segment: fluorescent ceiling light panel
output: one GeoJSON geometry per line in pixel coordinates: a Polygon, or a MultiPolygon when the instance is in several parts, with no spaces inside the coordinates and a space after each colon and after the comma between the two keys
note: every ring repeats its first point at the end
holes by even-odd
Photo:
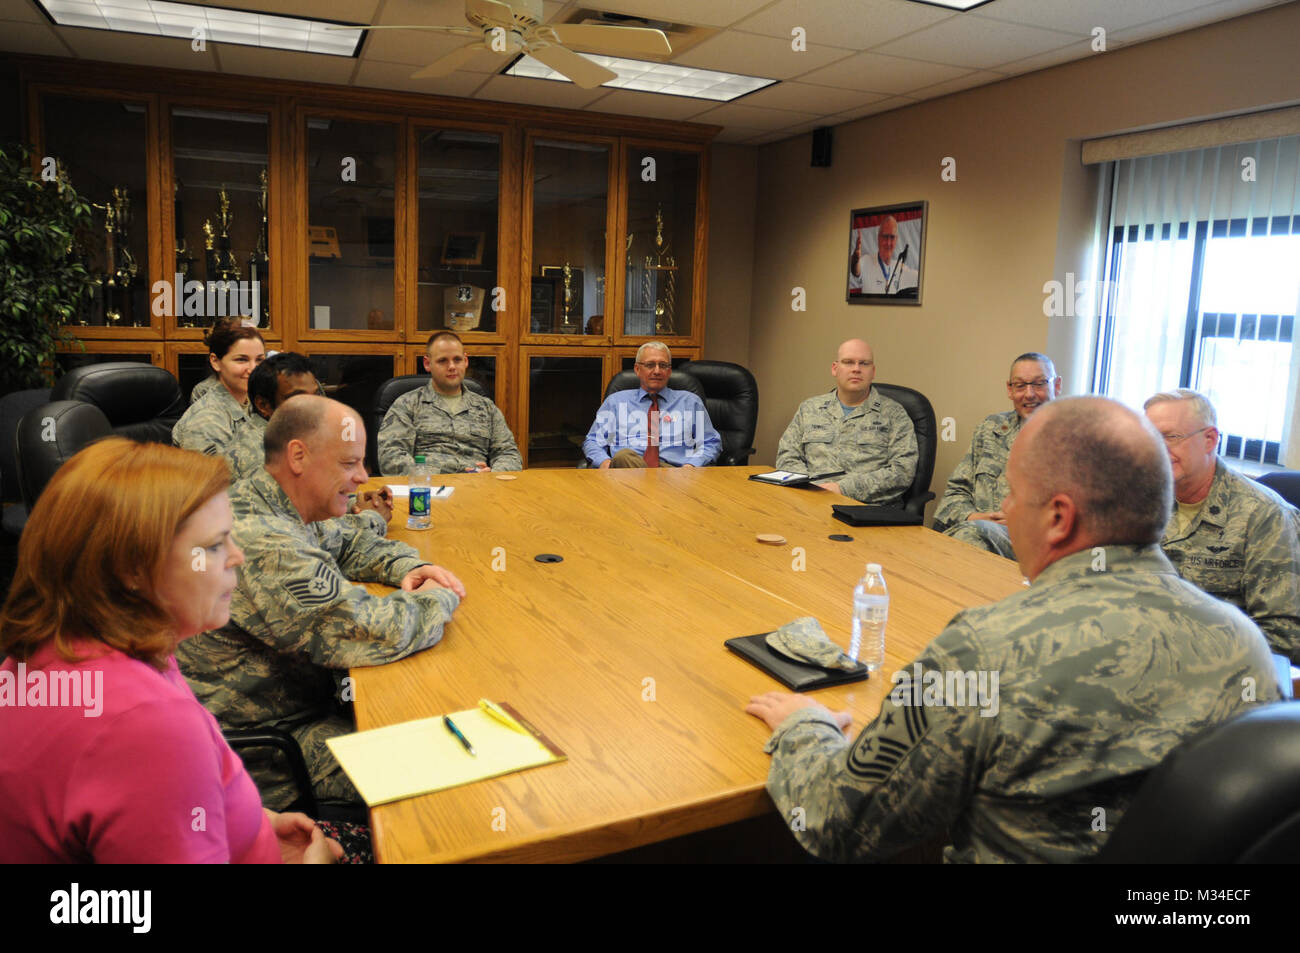
{"type": "MultiPolygon", "coordinates": [[[[619,77],[602,85],[612,88],[643,91],[723,102],[728,102],[739,97],[774,84],[777,80],[681,66],[599,55],[582,54],[588,59],[617,73],[619,77]]],[[[570,82],[565,77],[530,56],[523,55],[505,71],[506,75],[570,82]]]]}
{"type": "Polygon", "coordinates": [[[336,23],[155,0],[35,0],[54,24],[193,40],[195,28],[201,28],[206,41],[351,57],[356,55],[364,30],[326,31],[336,23]]]}
{"type": "Polygon", "coordinates": [[[911,0],[911,2],[919,3],[930,6],[937,6],[964,12],[986,4],[992,2],[992,0],[911,0]]]}

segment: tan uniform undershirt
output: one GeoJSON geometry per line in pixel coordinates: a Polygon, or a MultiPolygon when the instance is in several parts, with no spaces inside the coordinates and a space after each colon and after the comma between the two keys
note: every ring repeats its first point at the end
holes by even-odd
{"type": "Polygon", "coordinates": [[[1208,499],[1208,494],[1206,499],[1193,503],[1187,503],[1177,502],[1177,511],[1175,525],[1175,537],[1184,535],[1208,499]]]}

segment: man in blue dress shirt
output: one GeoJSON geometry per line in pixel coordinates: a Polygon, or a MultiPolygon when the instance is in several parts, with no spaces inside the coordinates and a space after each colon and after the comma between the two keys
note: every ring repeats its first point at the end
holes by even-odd
{"type": "Polygon", "coordinates": [[[583,444],[585,458],[601,469],[613,467],[704,466],[714,461],[721,451],[721,438],[713,427],[704,404],[694,393],[666,388],[671,371],[671,357],[668,346],[653,340],[637,350],[635,369],[642,386],[613,393],[603,403],[583,444]]]}

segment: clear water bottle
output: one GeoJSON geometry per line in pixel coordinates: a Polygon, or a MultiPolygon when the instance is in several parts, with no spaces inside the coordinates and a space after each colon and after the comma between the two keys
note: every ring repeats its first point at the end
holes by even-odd
{"type": "Polygon", "coordinates": [[[409,478],[408,515],[407,528],[414,530],[424,530],[431,528],[431,502],[432,468],[426,464],[424,456],[416,456],[414,468],[409,478]]]}
{"type": "Polygon", "coordinates": [[[889,597],[881,565],[876,563],[868,563],[865,574],[854,589],[854,601],[852,623],[852,634],[849,655],[855,661],[861,661],[871,673],[884,665],[885,653],[885,634],[889,605],[889,597]]]}

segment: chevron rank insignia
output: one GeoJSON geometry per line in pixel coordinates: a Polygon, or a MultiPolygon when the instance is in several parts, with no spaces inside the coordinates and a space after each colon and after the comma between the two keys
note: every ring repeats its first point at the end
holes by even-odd
{"type": "Polygon", "coordinates": [[[340,588],[337,574],[329,569],[324,563],[320,563],[313,576],[307,579],[298,579],[285,584],[285,588],[301,607],[312,608],[333,602],[339,596],[340,588]]]}

